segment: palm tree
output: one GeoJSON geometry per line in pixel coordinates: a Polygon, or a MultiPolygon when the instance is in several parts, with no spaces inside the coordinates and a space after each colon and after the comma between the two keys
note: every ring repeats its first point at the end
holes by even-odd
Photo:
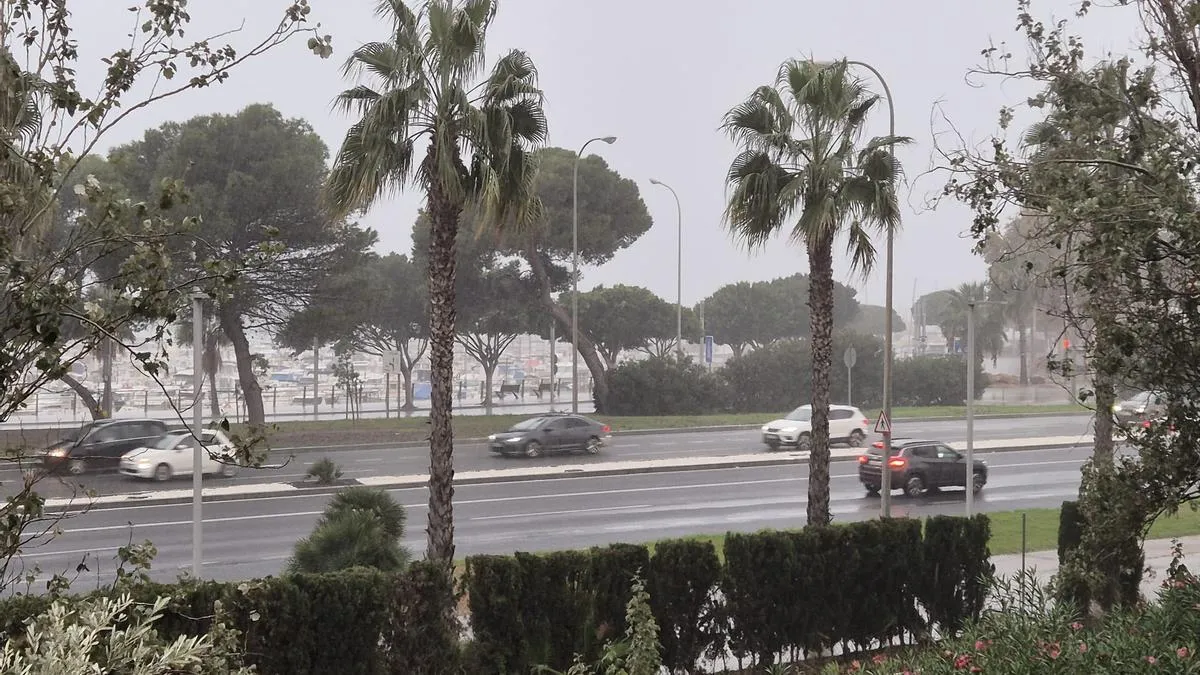
{"type": "MultiPolygon", "coordinates": [[[[222,329],[211,301],[205,301],[202,308],[203,314],[202,318],[203,324],[201,366],[204,375],[208,382],[209,403],[212,417],[222,418],[219,400],[216,378],[224,364],[221,349],[230,345],[230,341],[222,329]]],[[[177,340],[184,344],[191,344],[193,337],[193,325],[189,310],[186,317],[179,325],[177,331],[177,340]]]]}
{"type": "Polygon", "coordinates": [[[535,221],[541,210],[533,191],[536,167],[532,153],[546,141],[546,124],[535,65],[523,51],[511,51],[504,55],[481,81],[486,33],[497,11],[497,0],[427,0],[416,12],[402,0],[382,0],[377,14],[392,25],[389,40],[361,45],[348,60],[344,71],[364,81],[338,95],[337,106],[358,116],[342,141],[327,183],[327,199],[333,211],[343,215],[370,207],[379,196],[414,185],[424,192],[431,225],[428,259],[431,387],[430,474],[427,557],[450,567],[453,559],[453,435],[451,422],[456,309],[455,286],[455,250],[461,212],[466,208],[478,209],[483,223],[524,225],[535,221]]]}
{"type": "Polygon", "coordinates": [[[1005,334],[1006,316],[1010,313],[998,288],[986,283],[972,282],[960,284],[957,288],[943,292],[945,305],[938,319],[938,324],[947,342],[948,349],[952,349],[955,339],[967,339],[969,304],[975,303],[976,353],[989,355],[995,363],[1007,339],[1005,334]]]}
{"type": "Polygon", "coordinates": [[[866,118],[879,99],[849,73],[847,61],[826,64],[794,59],[782,63],[774,84],[758,87],[748,99],[725,114],[723,128],[741,146],[730,168],[726,180],[731,190],[725,217],[732,233],[751,247],[765,245],[791,222],[790,237],[806,246],[809,260],[812,361],[812,430],[807,517],[810,525],[830,523],[828,418],[833,320],[833,243],[838,234],[846,234],[852,267],[865,273],[872,268],[876,252],[871,240],[872,229],[895,228],[899,223],[899,209],[893,184],[901,170],[889,151],[891,145],[909,140],[882,136],[861,144],[866,118]]]}
{"type": "Polygon", "coordinates": [[[386,571],[397,571],[406,566],[410,558],[409,552],[401,545],[406,517],[403,506],[383,490],[366,488],[350,488],[335,494],[310,536],[297,542],[287,569],[291,572],[323,573],[358,567],[370,567],[386,571]]]}

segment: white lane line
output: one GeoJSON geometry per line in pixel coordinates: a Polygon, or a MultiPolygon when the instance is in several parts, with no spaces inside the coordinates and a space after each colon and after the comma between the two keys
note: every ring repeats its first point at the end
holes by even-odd
{"type": "Polygon", "coordinates": [[[617,512],[631,510],[641,510],[650,508],[652,506],[643,504],[627,506],[553,511],[485,516],[470,518],[467,520],[476,521],[503,520],[529,518],[546,516],[573,515],[588,513],[611,512],[617,512]]]}

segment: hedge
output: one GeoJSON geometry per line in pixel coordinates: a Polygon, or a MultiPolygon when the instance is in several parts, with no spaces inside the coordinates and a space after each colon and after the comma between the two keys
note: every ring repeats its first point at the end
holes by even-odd
{"type": "MultiPolygon", "coordinates": [[[[680,415],[728,412],[758,412],[783,410],[808,403],[811,393],[811,347],[806,340],[785,340],[749,352],[710,372],[686,358],[652,358],[624,363],[606,372],[609,391],[606,412],[616,415],[680,415]]],[[[966,363],[961,355],[931,355],[894,361],[894,405],[909,406],[962,405],[966,398],[966,363]]],[[[882,341],[873,337],[845,333],[834,336],[830,394],[832,403],[844,404],[848,401],[865,409],[882,404],[882,341]],[[858,356],[848,389],[847,373],[840,356],[852,345],[858,356]]],[[[989,382],[980,362],[976,364],[976,396],[981,396],[989,382]]]]}
{"type": "MultiPolygon", "coordinates": [[[[464,643],[454,611],[455,587],[439,566],[416,562],[399,574],[362,569],[326,574],[300,574],[235,583],[135,584],[127,587],[139,602],[166,595],[173,600],[158,628],[165,639],[207,632],[219,600],[232,626],[242,632],[247,663],[265,675],[381,674],[442,675],[465,672],[522,675],[541,665],[565,671],[578,653],[594,657],[606,641],[620,638],[625,628],[624,609],[635,573],[645,578],[660,631],[663,662],[675,672],[695,672],[700,657],[730,651],[768,665],[781,653],[812,653],[840,646],[845,652],[938,634],[951,635],[981,612],[989,575],[988,520],[984,515],[968,519],[939,516],[926,521],[898,519],[726,536],[723,564],[712,543],[689,540],[663,541],[653,546],[619,544],[582,551],[468,557],[461,589],[467,593],[473,639],[464,643]]],[[[47,609],[48,597],[18,596],[0,600],[0,620],[8,636],[18,635],[27,619],[47,609]]]]}

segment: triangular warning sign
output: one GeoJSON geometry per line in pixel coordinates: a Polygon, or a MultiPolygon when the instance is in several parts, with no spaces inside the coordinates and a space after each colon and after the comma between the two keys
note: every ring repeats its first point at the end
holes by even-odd
{"type": "Polygon", "coordinates": [[[874,428],[874,433],[887,434],[891,434],[891,429],[890,420],[886,414],[887,413],[881,411],[874,428]]]}

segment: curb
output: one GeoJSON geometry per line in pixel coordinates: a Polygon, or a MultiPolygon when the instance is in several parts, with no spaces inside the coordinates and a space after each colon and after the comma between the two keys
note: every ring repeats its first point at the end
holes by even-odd
{"type": "MultiPolygon", "coordinates": [[[[740,463],[717,462],[714,458],[702,458],[692,464],[658,467],[644,467],[588,470],[584,468],[569,469],[562,473],[554,473],[456,479],[455,486],[478,485],[558,479],[577,477],[584,478],[711,470],[783,466],[806,462],[808,458],[797,456],[794,452],[781,454],[778,458],[740,463]]],[[[290,490],[265,489],[262,493],[206,496],[205,503],[228,502],[272,497],[316,496],[333,494],[346,488],[364,484],[355,479],[354,483],[335,486],[296,487],[290,483],[263,483],[264,489],[276,485],[288,485],[290,490]]],[[[192,497],[140,498],[135,494],[126,495],[125,501],[90,504],[81,499],[79,507],[91,511],[138,506],[161,506],[190,504],[192,497]]],[[[999,447],[982,450],[980,454],[1090,447],[1090,444],[1062,443],[1034,447],[1026,446],[999,447]]],[[[407,489],[425,487],[427,479],[372,483],[370,487],[386,489],[407,489]]],[[[831,463],[843,463],[857,460],[858,454],[831,456],[831,463]]]]}
{"type": "MultiPolygon", "coordinates": [[[[428,446],[428,441],[394,441],[392,442],[381,442],[272,448],[272,452],[300,452],[331,451],[336,452],[382,448],[391,448],[404,449],[428,446]]],[[[613,437],[634,436],[646,436],[691,433],[730,432],[757,429],[762,424],[740,424],[736,425],[720,425],[613,431],[613,437]]],[[[1046,413],[1001,413],[974,416],[976,420],[987,420],[1059,417],[1092,417],[1092,412],[1048,412],[1046,413]]],[[[893,420],[894,424],[905,423],[965,421],[965,416],[938,416],[936,417],[906,417],[893,420]]],[[[487,442],[487,438],[456,438],[454,442],[466,445],[481,445],[487,442]]]]}

